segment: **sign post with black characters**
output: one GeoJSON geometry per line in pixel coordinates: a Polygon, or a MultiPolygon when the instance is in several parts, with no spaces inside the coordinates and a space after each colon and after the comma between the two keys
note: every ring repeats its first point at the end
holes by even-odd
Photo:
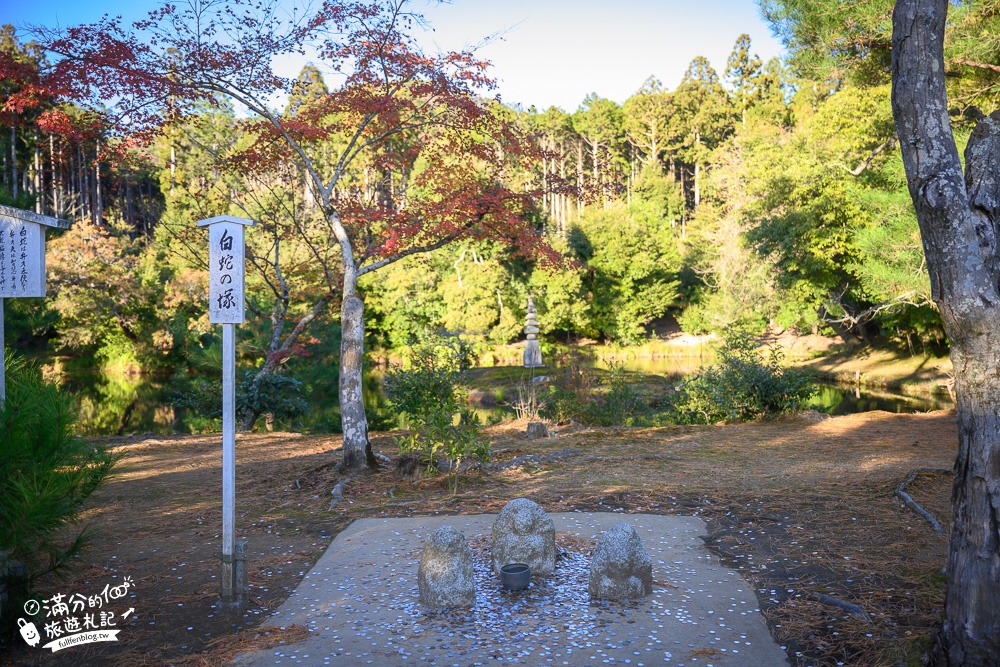
{"type": "Polygon", "coordinates": [[[6,399],[4,322],[3,303],[5,298],[34,297],[44,297],[46,293],[45,248],[45,227],[65,229],[70,227],[70,222],[17,208],[0,205],[0,403],[6,399]]]}
{"type": "Polygon", "coordinates": [[[244,322],[245,255],[244,228],[255,224],[250,220],[224,215],[198,221],[198,227],[209,227],[209,321],[222,325],[223,352],[222,357],[222,494],[223,518],[222,523],[220,608],[238,614],[242,613],[247,603],[247,585],[246,540],[235,540],[235,325],[244,322]]]}

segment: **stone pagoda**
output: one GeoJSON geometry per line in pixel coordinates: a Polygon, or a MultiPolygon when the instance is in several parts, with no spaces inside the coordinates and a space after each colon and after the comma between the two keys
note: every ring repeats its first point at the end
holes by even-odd
{"type": "Polygon", "coordinates": [[[525,332],[527,340],[526,340],[523,358],[523,364],[525,368],[538,368],[543,367],[540,345],[537,336],[539,331],[536,314],[536,309],[531,296],[529,295],[528,300],[525,332]]]}

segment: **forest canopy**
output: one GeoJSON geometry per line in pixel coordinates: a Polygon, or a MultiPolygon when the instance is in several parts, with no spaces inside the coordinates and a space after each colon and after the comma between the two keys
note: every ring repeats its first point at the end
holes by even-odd
{"type": "MultiPolygon", "coordinates": [[[[542,254],[504,241],[503,235],[472,235],[429,253],[407,257],[358,282],[367,308],[368,349],[398,350],[423,332],[443,329],[489,345],[518,340],[529,292],[538,306],[542,338],[563,342],[586,338],[622,344],[639,344],[674,319],[688,333],[719,332],[735,325],[828,333],[853,344],[881,335],[915,349],[946,344],[923,265],[919,233],[906,190],[889,104],[887,47],[890,3],[846,3],[852,21],[834,20],[830,3],[765,0],[760,8],[790,51],[787,61],[760,61],[748,36],[740,36],[725,64],[694,57],[679,85],[671,90],[653,76],[621,104],[592,92],[573,110],[524,108],[484,100],[484,110],[533,140],[538,149],[506,167],[502,179],[535,200],[515,212],[537,235],[542,254]]],[[[267,150],[266,129],[239,111],[240,105],[221,93],[177,108],[161,132],[137,142],[120,135],[48,77],[54,67],[38,44],[5,25],[0,43],[4,83],[0,95],[2,202],[79,222],[50,243],[50,298],[42,308],[12,302],[7,335],[22,344],[43,339],[72,355],[167,370],[185,366],[216,342],[201,305],[206,275],[197,258],[194,221],[223,210],[262,221],[249,232],[251,341],[241,349],[244,364],[260,366],[299,322],[306,322],[301,338],[281,351],[281,365],[338,333],[337,314],[312,307],[329,288],[331,248],[315,242],[322,207],[314,183],[284,149],[267,150]],[[285,272],[280,286],[267,268],[279,247],[285,272]],[[287,327],[274,329],[275,304],[284,300],[287,327]]],[[[418,135],[403,132],[345,173],[332,195],[341,201],[433,202],[436,172],[447,156],[414,152],[418,135]]],[[[998,70],[995,44],[974,38],[996,20],[986,3],[959,3],[945,43],[954,91],[956,135],[961,145],[969,131],[963,119],[995,108],[998,70]]],[[[310,64],[302,70],[287,101],[272,111],[292,127],[315,127],[316,118],[330,118],[330,131],[302,138],[315,154],[337,154],[351,138],[335,129],[340,110],[329,105],[337,86],[310,64]]]]}

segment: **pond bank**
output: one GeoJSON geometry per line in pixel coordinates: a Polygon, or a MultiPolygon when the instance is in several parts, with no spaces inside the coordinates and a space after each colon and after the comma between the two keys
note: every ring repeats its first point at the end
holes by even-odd
{"type": "Polygon", "coordinates": [[[794,363],[797,367],[810,371],[820,378],[843,384],[891,389],[908,394],[925,394],[952,395],[952,366],[950,358],[925,355],[906,356],[890,350],[866,348],[850,352],[842,351],[826,356],[794,363]]]}
{"type": "MultiPolygon", "coordinates": [[[[925,394],[950,395],[952,365],[949,357],[937,357],[929,354],[911,355],[903,351],[882,347],[863,347],[847,350],[839,338],[816,335],[781,334],[765,336],[762,341],[782,348],[788,365],[811,372],[820,380],[841,385],[893,390],[906,394],[925,394]]],[[[675,333],[639,346],[624,347],[592,344],[555,347],[554,356],[579,355],[604,367],[613,363],[621,363],[629,370],[659,374],[687,374],[712,361],[719,338],[713,334],[697,335],[675,333]]],[[[491,352],[489,361],[503,361],[495,365],[512,365],[518,363],[519,345],[509,345],[491,352]]]]}
{"type": "MultiPolygon", "coordinates": [[[[810,371],[819,378],[820,392],[810,407],[833,414],[879,409],[895,412],[919,412],[952,407],[948,391],[950,359],[907,355],[887,350],[864,349],[846,353],[838,349],[836,340],[818,336],[782,336],[772,339],[785,350],[791,364],[810,371]]],[[[218,428],[217,421],[173,405],[178,389],[165,379],[133,374],[102,372],[59,358],[41,367],[47,377],[78,397],[81,434],[106,435],[151,432],[163,434],[209,432],[218,428]]],[[[557,378],[566,371],[556,368],[576,363],[580,370],[586,369],[591,382],[605,377],[611,364],[621,364],[655,394],[666,392],[673,381],[713,362],[717,337],[677,334],[636,347],[622,348],[595,345],[559,346],[545,354],[546,367],[533,373],[557,378]]],[[[482,367],[472,369],[468,379],[472,403],[481,408],[479,416],[486,423],[513,416],[502,407],[516,398],[518,382],[527,383],[530,377],[520,364],[521,347],[513,345],[495,349],[482,367]]],[[[319,433],[336,431],[338,423],[335,360],[330,359],[331,373],[315,372],[304,379],[306,398],[312,407],[307,417],[277,427],[319,433]]],[[[365,395],[371,430],[386,430],[399,425],[391,409],[387,407],[380,388],[381,369],[373,366],[366,376],[365,395]]]]}

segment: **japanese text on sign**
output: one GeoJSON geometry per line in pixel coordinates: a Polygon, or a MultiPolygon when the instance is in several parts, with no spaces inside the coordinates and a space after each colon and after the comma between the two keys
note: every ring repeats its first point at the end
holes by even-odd
{"type": "Polygon", "coordinates": [[[209,240],[210,246],[209,259],[210,267],[209,318],[211,323],[242,323],[244,319],[244,226],[237,223],[219,222],[209,226],[209,240]]]}
{"type": "Polygon", "coordinates": [[[45,296],[44,231],[40,225],[7,218],[0,218],[0,298],[45,296]]]}

